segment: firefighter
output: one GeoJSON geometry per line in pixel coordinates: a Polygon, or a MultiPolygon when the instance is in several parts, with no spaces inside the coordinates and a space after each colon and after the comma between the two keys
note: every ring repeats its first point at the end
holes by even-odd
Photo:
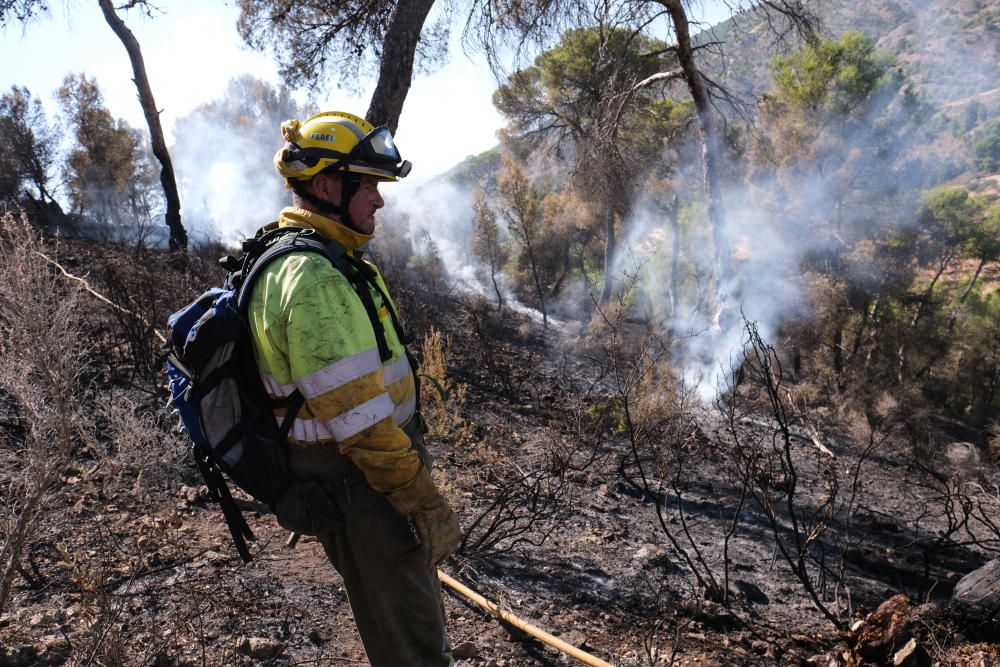
{"type": "Polygon", "coordinates": [[[336,110],[281,124],[284,144],[273,160],[291,193],[291,206],[280,211],[279,226],[314,230],[342,260],[338,266],[316,252],[293,252],[278,259],[266,269],[254,286],[249,313],[260,373],[271,397],[281,400],[299,389],[305,398],[289,433],[291,467],[296,480],[274,508],[279,524],[293,532],[315,535],[343,580],[369,661],[376,667],[453,665],[444,623],[436,565],[456,548],[460,534],[457,517],[430,477],[431,459],[422,439],[426,429],[419,411],[415,370],[408,356],[395,305],[377,268],[361,256],[375,229],[375,213],[385,205],[378,189],[381,183],[397,181],[409,173],[410,162],[402,160],[387,127],[376,128],[358,116],[336,110]]]}

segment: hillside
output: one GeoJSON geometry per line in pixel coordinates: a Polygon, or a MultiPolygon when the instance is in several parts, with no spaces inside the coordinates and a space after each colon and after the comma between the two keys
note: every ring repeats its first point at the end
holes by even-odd
{"type": "MultiPolygon", "coordinates": [[[[914,460],[903,407],[887,402],[851,423],[821,408],[774,414],[766,405],[776,389],[804,407],[809,387],[792,382],[779,390],[750,363],[741,379],[714,407],[667,399],[677,390],[642,383],[623,395],[620,374],[643,363],[644,328],[611,318],[608,329],[589,332],[567,325],[545,330],[535,321],[431,290],[425,275],[392,274],[408,326],[425,342],[434,329],[445,335],[448,397],[427,404],[439,476],[466,529],[462,550],[444,568],[505,608],[616,665],[844,665],[883,665],[911,639],[943,664],[987,665],[1000,658],[1000,643],[982,643],[998,629],[956,614],[946,604],[957,579],[1000,551],[1000,499],[993,496],[997,462],[938,431],[933,448],[914,460]],[[802,584],[794,575],[795,542],[812,532],[820,551],[805,557],[821,566],[802,584]],[[757,476],[740,475],[752,452],[770,462],[757,476]],[[915,608],[902,596],[875,615],[868,614],[897,592],[928,603],[915,608]],[[839,633],[809,597],[813,596],[845,625],[839,633]],[[799,487],[780,507],[772,504],[787,490],[791,474],[799,487]],[[623,424],[623,406],[630,405],[632,427],[623,424]],[[771,459],[772,442],[788,454],[771,459]]],[[[293,550],[265,508],[246,500],[240,502],[257,536],[252,564],[239,562],[217,507],[206,495],[169,412],[159,376],[136,359],[135,316],[114,312],[85,292],[76,311],[95,342],[82,408],[109,405],[96,439],[67,453],[22,566],[14,574],[11,603],[0,619],[0,665],[220,665],[363,664],[342,586],[315,541],[305,537],[293,550]]],[[[152,252],[137,262],[116,248],[83,241],[42,249],[119,304],[135,308],[120,286],[141,288],[150,321],[161,322],[172,307],[218,277],[218,270],[195,257],[181,263],[152,252]]],[[[459,665],[566,665],[561,655],[450,594],[444,602],[459,665]]],[[[16,405],[7,398],[4,436],[17,434],[16,405]]],[[[69,297],[79,284],[57,276],[58,290],[69,297]]],[[[11,268],[9,244],[2,267],[11,268]]]]}
{"type": "MultiPolygon", "coordinates": [[[[974,179],[971,156],[973,144],[993,119],[1000,117],[1000,72],[995,65],[1000,58],[1000,19],[995,5],[977,0],[960,0],[956,2],[909,0],[879,0],[863,3],[821,0],[806,4],[819,20],[820,35],[836,38],[848,31],[858,31],[871,40],[879,52],[893,58],[896,68],[925,108],[923,128],[913,153],[949,165],[938,172],[941,181],[965,174],[956,182],[967,183],[974,179]]],[[[723,59],[708,53],[703,64],[716,79],[729,84],[749,103],[753,103],[772,88],[770,65],[773,55],[798,47],[793,40],[777,41],[768,23],[752,12],[745,12],[700,34],[697,39],[722,42],[723,59]]]]}

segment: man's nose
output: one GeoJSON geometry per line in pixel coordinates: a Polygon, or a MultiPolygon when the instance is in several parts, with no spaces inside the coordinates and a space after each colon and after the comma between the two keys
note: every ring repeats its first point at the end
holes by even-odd
{"type": "Polygon", "coordinates": [[[380,193],[375,189],[375,196],[373,202],[374,207],[377,209],[384,207],[384,201],[380,193]]]}

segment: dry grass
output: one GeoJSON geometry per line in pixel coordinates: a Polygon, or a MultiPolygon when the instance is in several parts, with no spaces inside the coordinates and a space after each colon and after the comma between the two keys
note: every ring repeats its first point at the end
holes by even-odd
{"type": "Polygon", "coordinates": [[[4,421],[0,444],[0,479],[3,509],[0,515],[0,613],[8,602],[15,573],[21,569],[22,553],[40,525],[50,522],[53,497],[61,492],[60,480],[75,446],[94,441],[94,427],[88,411],[87,350],[81,318],[80,289],[65,284],[39,255],[42,243],[25,218],[7,214],[0,221],[0,282],[5,286],[0,296],[0,398],[4,421]]]}
{"type": "Polygon", "coordinates": [[[467,386],[456,382],[449,376],[448,365],[451,354],[451,339],[432,327],[423,340],[421,346],[422,363],[420,369],[423,390],[421,395],[422,413],[428,424],[430,436],[434,438],[448,437],[462,441],[470,437],[473,429],[471,425],[460,414],[466,399],[467,386]]]}

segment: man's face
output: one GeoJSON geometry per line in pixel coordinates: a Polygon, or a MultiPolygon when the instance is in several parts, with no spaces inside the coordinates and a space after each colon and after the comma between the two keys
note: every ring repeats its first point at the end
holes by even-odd
{"type": "MultiPolygon", "coordinates": [[[[378,191],[379,180],[373,176],[361,175],[361,182],[348,207],[348,212],[355,229],[364,234],[369,235],[374,232],[375,224],[374,216],[376,211],[384,206],[384,201],[378,191]]],[[[342,174],[319,174],[312,182],[313,193],[336,206],[339,206],[342,191],[341,186],[342,174]]]]}
{"type": "Polygon", "coordinates": [[[384,206],[384,202],[378,190],[379,180],[373,176],[363,175],[361,179],[361,183],[357,191],[351,199],[348,210],[351,219],[356,229],[364,234],[373,234],[375,227],[375,212],[384,206]]]}

